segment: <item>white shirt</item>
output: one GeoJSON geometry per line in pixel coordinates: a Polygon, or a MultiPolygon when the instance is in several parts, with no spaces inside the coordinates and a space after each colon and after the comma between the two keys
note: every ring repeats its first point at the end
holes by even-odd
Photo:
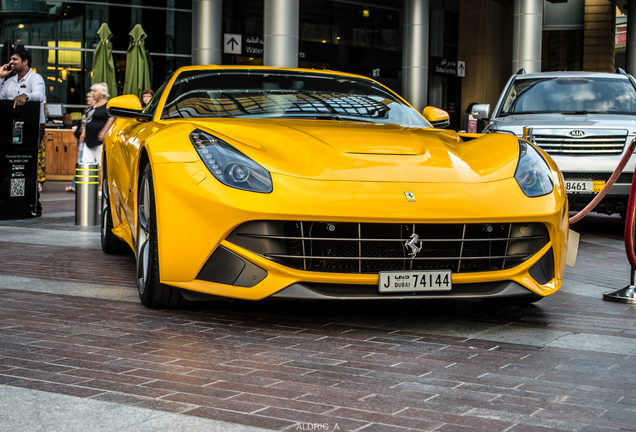
{"type": "Polygon", "coordinates": [[[0,100],[13,100],[17,95],[26,94],[28,98],[28,101],[40,102],[40,125],[45,123],[44,107],[45,97],[45,84],[43,78],[38,74],[29,69],[26,75],[18,82],[18,76],[17,74],[5,81],[4,85],[0,88],[0,100]]]}

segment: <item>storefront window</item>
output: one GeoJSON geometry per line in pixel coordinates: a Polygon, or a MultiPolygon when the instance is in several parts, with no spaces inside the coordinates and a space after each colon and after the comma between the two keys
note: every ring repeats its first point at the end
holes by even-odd
{"type": "Polygon", "coordinates": [[[223,13],[224,19],[223,28],[225,32],[239,34],[243,34],[249,37],[255,36],[259,37],[263,37],[264,0],[223,0],[223,13]]]}
{"type": "MultiPolygon", "coordinates": [[[[318,4],[311,1],[301,2],[301,10],[306,7],[307,13],[301,15],[301,28],[312,30],[314,35],[318,29],[326,31],[330,22],[331,37],[322,36],[322,40],[335,44],[398,51],[400,34],[399,11],[375,8],[353,4],[324,1],[330,9],[330,16],[326,13],[325,8],[318,8],[318,4]],[[313,17],[307,18],[304,23],[304,16],[313,17]]],[[[307,34],[301,32],[301,40],[307,40],[318,41],[316,37],[312,38],[307,37],[313,33],[307,30],[307,34]]]]}
{"type": "Polygon", "coordinates": [[[82,42],[83,4],[66,4],[59,2],[33,2],[33,9],[27,9],[24,4],[20,7],[20,1],[15,2],[3,2],[2,12],[11,11],[11,13],[1,13],[0,18],[0,23],[2,31],[2,42],[9,38],[15,43],[21,43],[25,45],[49,46],[49,42],[61,41],[82,42]]]}
{"type": "Polygon", "coordinates": [[[145,41],[146,50],[151,53],[152,68],[150,72],[153,87],[158,87],[164,79],[178,67],[190,64],[192,20],[191,15],[192,0],[120,0],[98,3],[94,1],[84,2],[65,2],[25,0],[0,1],[0,44],[9,39],[14,44],[21,43],[29,47],[33,57],[33,66],[44,78],[47,90],[47,102],[52,103],[83,104],[85,93],[90,89],[93,52],[99,42],[97,32],[102,23],[107,23],[111,29],[116,76],[120,94],[125,80],[125,62],[129,39],[129,33],[136,23],[141,24],[148,36],[145,41]]]}
{"type": "Polygon", "coordinates": [[[58,103],[79,104],[84,103],[83,91],[84,71],[82,67],[82,58],[84,54],[82,51],[73,51],[55,50],[52,49],[48,50],[31,50],[34,70],[42,76],[45,82],[47,99],[48,103],[58,103]]]}
{"type": "Polygon", "coordinates": [[[332,27],[332,8],[333,2],[324,0],[300,1],[299,24],[299,34],[300,40],[324,43],[332,43],[331,37],[332,27]]]}
{"type": "Polygon", "coordinates": [[[374,47],[380,49],[398,51],[399,49],[400,32],[399,19],[399,12],[395,11],[384,11],[381,13],[374,13],[374,47]]]}

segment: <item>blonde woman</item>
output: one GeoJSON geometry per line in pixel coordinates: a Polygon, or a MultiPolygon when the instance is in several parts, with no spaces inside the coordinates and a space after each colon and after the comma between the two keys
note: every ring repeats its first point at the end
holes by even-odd
{"type": "Polygon", "coordinates": [[[107,114],[106,106],[109,96],[107,83],[99,83],[91,86],[91,90],[94,101],[92,108],[86,115],[86,126],[82,136],[84,144],[81,163],[96,163],[101,165],[101,157],[103,144],[103,140],[108,130],[115,120],[107,114]]]}
{"type": "MultiPolygon", "coordinates": [[[[77,162],[82,164],[82,156],[84,147],[84,143],[86,122],[87,113],[92,109],[94,103],[93,94],[92,92],[88,92],[86,96],[86,102],[88,106],[83,113],[81,119],[80,123],[77,127],[76,133],[75,135],[77,139],[76,145],[78,149],[78,157],[77,162]]],[[[73,179],[72,185],[66,187],[66,191],[71,192],[76,192],[76,175],[73,179]]]]}
{"type": "MultiPolygon", "coordinates": [[[[83,149],[81,163],[96,163],[101,166],[101,161],[103,144],[103,140],[107,132],[113,123],[115,119],[109,116],[106,109],[109,96],[107,83],[99,83],[91,86],[91,91],[93,96],[94,102],[92,109],[86,114],[86,124],[83,135],[84,148],[83,149]]],[[[99,191],[101,195],[101,171],[100,176],[99,191]]]]}

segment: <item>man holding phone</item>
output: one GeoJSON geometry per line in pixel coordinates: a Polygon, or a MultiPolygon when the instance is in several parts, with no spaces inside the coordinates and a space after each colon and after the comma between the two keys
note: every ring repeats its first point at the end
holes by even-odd
{"type": "MultiPolygon", "coordinates": [[[[0,67],[0,79],[4,80],[3,84],[0,88],[0,100],[14,100],[13,109],[23,105],[28,101],[40,102],[40,124],[39,139],[38,143],[41,143],[44,136],[45,126],[45,121],[44,104],[46,100],[45,93],[45,84],[43,78],[38,74],[31,70],[32,57],[29,51],[25,50],[18,50],[10,57],[10,62],[0,67]],[[10,75],[13,70],[17,74],[5,80],[6,77],[10,75]]],[[[37,216],[41,216],[42,209],[39,199],[39,190],[36,211],[33,213],[37,216]]]]}
{"type": "MultiPolygon", "coordinates": [[[[16,75],[8,79],[4,84],[0,90],[0,99],[14,99],[14,107],[23,106],[25,102],[30,101],[45,102],[45,86],[43,78],[38,74],[31,70],[31,54],[25,50],[15,52],[11,57],[10,62],[2,66],[0,70],[0,78],[4,78],[10,75],[11,71],[15,71],[16,75]]],[[[44,125],[44,108],[41,103],[40,110],[40,123],[44,125]]]]}

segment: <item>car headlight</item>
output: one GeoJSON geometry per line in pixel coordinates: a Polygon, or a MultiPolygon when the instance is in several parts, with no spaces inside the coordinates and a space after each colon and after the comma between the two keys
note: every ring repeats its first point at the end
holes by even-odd
{"type": "Polygon", "coordinates": [[[538,150],[523,140],[519,140],[519,159],[515,175],[515,179],[526,196],[531,197],[538,197],[552,192],[554,187],[550,169],[538,150]]]}
{"type": "Polygon", "coordinates": [[[215,178],[227,186],[243,190],[262,193],[270,193],[273,189],[273,183],[269,172],[258,164],[224,141],[200,130],[194,130],[190,135],[191,141],[204,163],[215,178]]]}

